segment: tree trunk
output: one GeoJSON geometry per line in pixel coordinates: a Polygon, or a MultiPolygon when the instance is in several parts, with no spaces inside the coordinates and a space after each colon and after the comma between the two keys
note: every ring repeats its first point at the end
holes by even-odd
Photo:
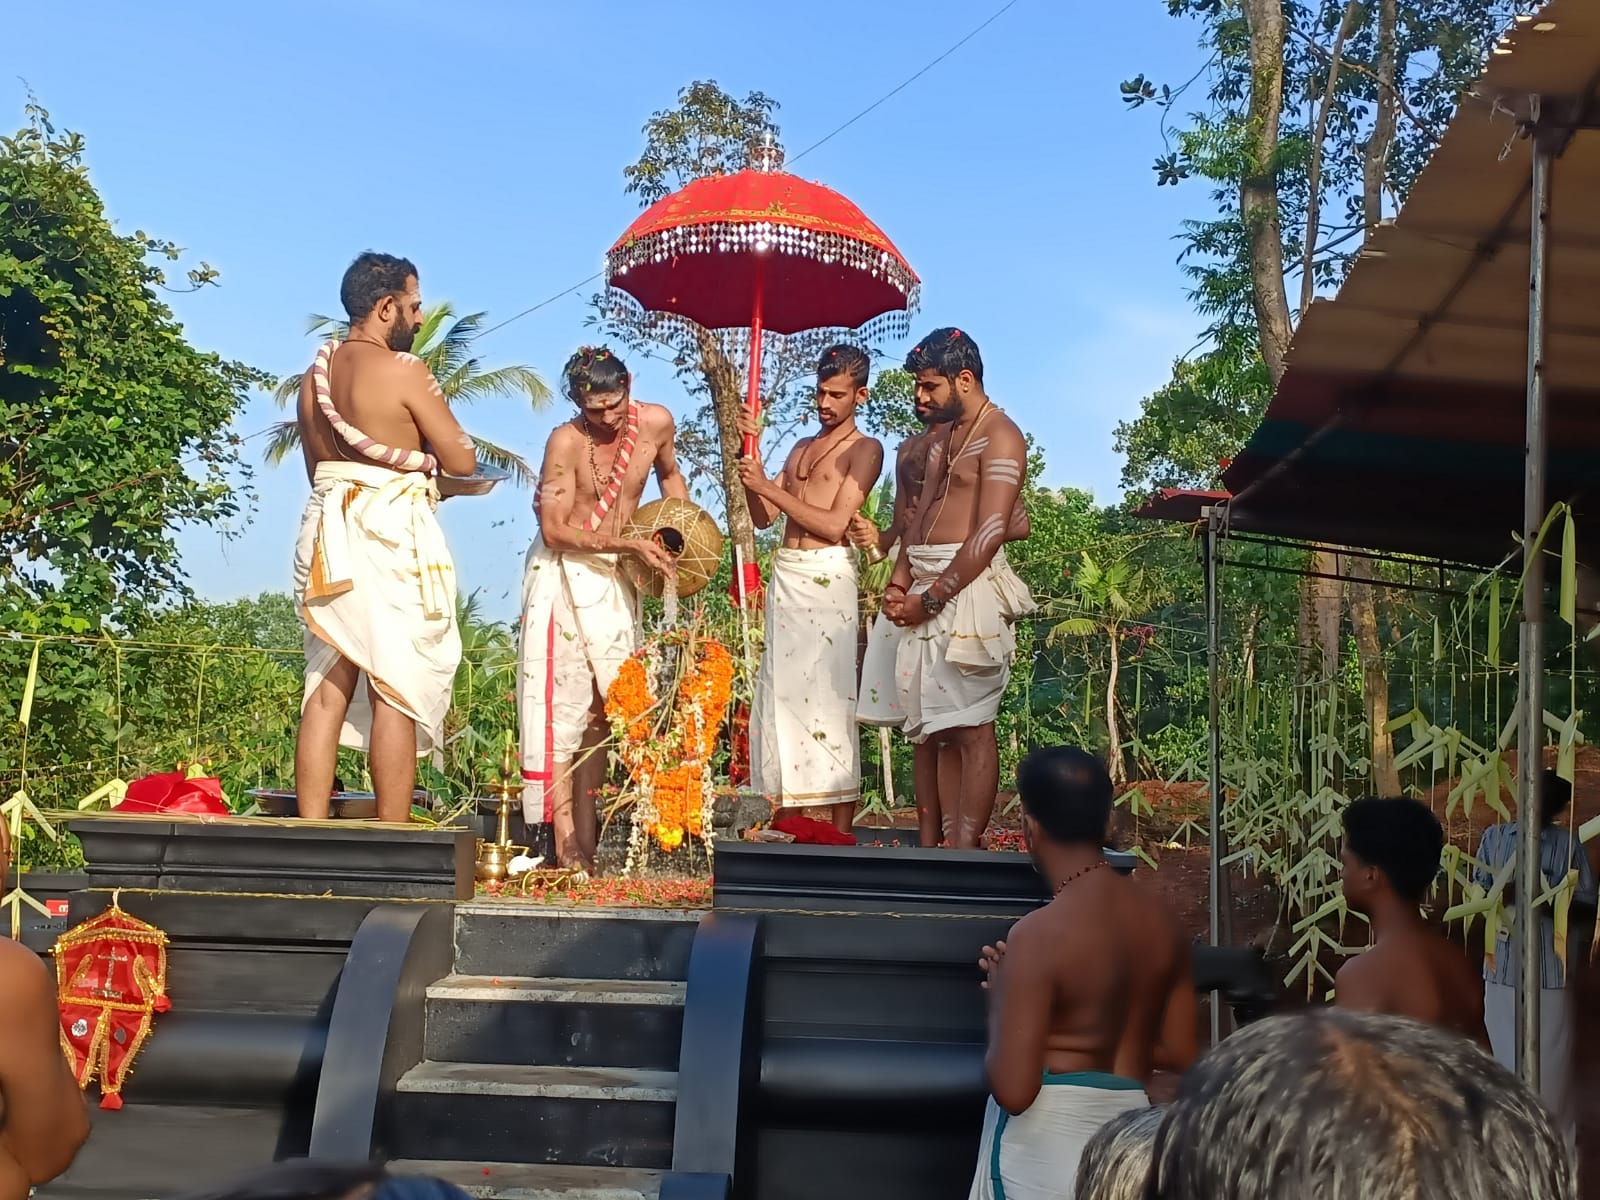
{"type": "Polygon", "coordinates": [[[743,443],[736,426],[744,404],[744,391],[736,368],[722,351],[711,331],[698,328],[696,335],[700,358],[700,370],[710,393],[718,430],[722,476],[726,500],[729,539],[742,554],[744,563],[755,563],[756,556],[753,524],[743,486],[737,471],[743,443]]]}
{"type": "Polygon", "coordinates": [[[1240,213],[1248,241],[1253,298],[1263,356],[1274,385],[1282,377],[1292,329],[1285,279],[1283,242],[1278,201],[1277,172],[1280,121],[1284,89],[1283,68],[1286,26],[1281,0],[1241,0],[1247,23],[1252,77],[1246,127],[1254,133],[1253,145],[1247,148],[1248,162],[1240,187],[1240,213]]]}
{"type": "Polygon", "coordinates": [[[1373,132],[1365,151],[1363,169],[1363,210],[1366,238],[1382,220],[1382,197],[1386,176],[1386,169],[1395,133],[1397,100],[1395,89],[1397,0],[1380,0],[1377,51],[1374,73],[1377,79],[1376,106],[1373,132]]]}
{"type": "Polygon", "coordinates": [[[1371,780],[1374,791],[1379,795],[1395,796],[1400,794],[1400,779],[1395,764],[1392,738],[1384,729],[1389,717],[1389,689],[1375,603],[1375,589],[1369,581],[1375,578],[1374,567],[1370,559],[1356,558],[1350,563],[1349,608],[1362,678],[1363,704],[1370,733],[1371,780]]]}
{"type": "Polygon", "coordinates": [[[1244,642],[1242,653],[1242,678],[1246,689],[1253,687],[1256,676],[1257,642],[1257,632],[1261,618],[1261,605],[1255,604],[1250,607],[1243,632],[1244,642]]]}
{"type": "MultiPolygon", "coordinates": [[[[1377,616],[1375,589],[1368,581],[1375,578],[1375,567],[1370,559],[1354,558],[1350,567],[1349,607],[1362,679],[1363,704],[1369,728],[1372,786],[1379,795],[1398,796],[1401,784],[1395,763],[1392,737],[1383,729],[1389,718],[1389,686],[1377,616]]],[[[1377,55],[1374,73],[1377,77],[1376,109],[1373,133],[1365,150],[1363,168],[1364,243],[1383,218],[1382,196],[1395,129],[1397,101],[1395,89],[1397,0],[1379,0],[1377,55]]]]}
{"type": "Polygon", "coordinates": [[[1329,679],[1337,674],[1340,658],[1340,637],[1342,606],[1342,588],[1337,578],[1339,562],[1336,552],[1331,547],[1317,546],[1312,549],[1307,576],[1302,580],[1298,621],[1298,678],[1302,681],[1329,679]]]}
{"type": "Polygon", "coordinates": [[[1321,171],[1328,121],[1335,98],[1345,42],[1354,33],[1362,13],[1361,0],[1348,0],[1331,52],[1327,79],[1317,111],[1308,170],[1308,195],[1305,232],[1303,248],[1300,313],[1302,317],[1314,298],[1315,286],[1315,254],[1319,239],[1321,171]]]}
{"type": "Polygon", "coordinates": [[[1108,628],[1110,646],[1108,676],[1106,688],[1106,720],[1108,732],[1107,766],[1113,785],[1125,783],[1126,775],[1116,713],[1116,693],[1120,664],[1119,640],[1120,632],[1115,626],[1108,628]]]}

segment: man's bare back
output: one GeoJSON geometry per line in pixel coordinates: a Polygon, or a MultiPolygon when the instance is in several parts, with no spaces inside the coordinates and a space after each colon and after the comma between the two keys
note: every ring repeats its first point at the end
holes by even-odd
{"type": "Polygon", "coordinates": [[[1459,946],[1421,925],[1396,931],[1339,969],[1335,983],[1336,1003],[1341,1007],[1415,1019],[1441,1027],[1488,1047],[1480,975],[1459,946]]]}
{"type": "MultiPolygon", "coordinates": [[[[476,468],[475,448],[450,411],[436,380],[420,358],[370,342],[354,339],[344,343],[334,355],[328,372],[330,397],[341,417],[367,436],[384,445],[403,450],[428,450],[448,474],[471,475],[476,468]]],[[[360,456],[339,438],[316,403],[312,378],[310,372],[303,378],[296,412],[308,476],[314,476],[316,464],[326,461],[361,461],[360,456]]]]}
{"type": "Polygon", "coordinates": [[[1053,994],[1045,1043],[1045,1068],[1052,1072],[1103,1071],[1147,1083],[1164,1042],[1176,1039],[1181,1046],[1193,1040],[1195,1011],[1189,946],[1175,917],[1167,905],[1141,885],[1108,869],[1099,869],[1073,882],[1050,904],[1018,922],[1007,944],[1007,960],[1036,955],[1047,965],[1053,994]]]}
{"type": "Polygon", "coordinates": [[[980,961],[990,990],[987,1071],[995,1103],[1014,1114],[1025,1110],[1038,1094],[1043,1072],[1107,1072],[1146,1085],[1156,1069],[1185,1071],[1195,1057],[1197,1034],[1190,948],[1178,920],[1166,903],[1139,883],[1112,870],[1101,848],[1113,811],[1113,789],[1103,762],[1079,748],[1062,746],[1033,751],[1020,764],[1017,777],[1025,837],[1036,867],[1055,893],[1053,901],[1018,921],[1003,945],[984,948],[980,961]]]}

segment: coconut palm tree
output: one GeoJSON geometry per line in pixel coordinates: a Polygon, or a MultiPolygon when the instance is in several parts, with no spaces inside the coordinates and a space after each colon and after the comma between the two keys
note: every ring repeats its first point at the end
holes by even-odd
{"type": "MultiPolygon", "coordinates": [[[[551,399],[550,389],[531,367],[516,365],[485,370],[471,351],[487,314],[477,313],[457,318],[451,305],[443,303],[426,311],[412,351],[426,363],[452,407],[490,396],[525,397],[535,410],[545,407],[551,399]]],[[[516,484],[530,487],[536,478],[534,469],[519,454],[473,434],[479,460],[508,471],[516,484]]],[[[298,425],[292,420],[279,423],[271,432],[264,457],[275,466],[300,448],[298,425]]],[[[307,331],[318,340],[347,337],[349,322],[314,314],[307,331]]],[[[304,375],[297,373],[282,380],[272,395],[279,408],[288,407],[298,394],[304,375]]]]}

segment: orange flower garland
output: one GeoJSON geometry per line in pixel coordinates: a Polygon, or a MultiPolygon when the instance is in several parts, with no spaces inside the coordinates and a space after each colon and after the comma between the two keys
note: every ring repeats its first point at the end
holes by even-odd
{"type": "Polygon", "coordinates": [[[709,846],[710,760],[730,702],[734,669],[731,655],[720,642],[673,631],[651,639],[623,664],[606,697],[606,714],[618,743],[618,752],[631,777],[624,793],[632,792],[633,837],[630,841],[629,865],[631,870],[645,836],[653,837],[663,851],[678,849],[686,835],[706,839],[709,846]],[[666,695],[657,697],[652,680],[659,676],[667,648],[677,649],[683,662],[666,695]]]}

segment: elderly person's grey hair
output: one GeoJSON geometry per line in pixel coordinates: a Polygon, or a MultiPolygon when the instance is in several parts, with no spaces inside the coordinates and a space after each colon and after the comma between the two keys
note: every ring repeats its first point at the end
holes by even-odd
{"type": "Polygon", "coordinates": [[[1187,1072],[1157,1134],[1146,1200],[1435,1200],[1577,1200],[1577,1165],[1536,1094],[1472,1042],[1415,1020],[1336,1009],[1261,1020],[1226,1039],[1187,1072]]]}
{"type": "Polygon", "coordinates": [[[1103,1125],[1085,1146],[1079,1165],[1075,1186],[1074,1200],[1143,1200],[1151,1163],[1154,1139],[1165,1113],[1164,1106],[1150,1106],[1124,1112],[1103,1125]]]}

